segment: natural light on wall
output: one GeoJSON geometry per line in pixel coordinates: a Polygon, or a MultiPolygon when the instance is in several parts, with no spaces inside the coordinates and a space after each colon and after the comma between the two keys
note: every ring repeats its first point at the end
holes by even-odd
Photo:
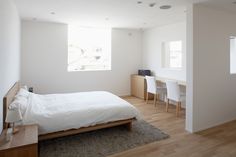
{"type": "Polygon", "coordinates": [[[182,57],[183,53],[182,48],[182,41],[172,41],[168,42],[163,42],[162,45],[162,67],[164,68],[177,69],[181,69],[182,67],[182,57]]]}
{"type": "Polygon", "coordinates": [[[111,70],[111,29],[92,28],[88,27],[83,27],[71,26],[72,25],[68,26],[68,70],[69,72],[76,71],[92,71],[107,70],[111,70]]]}
{"type": "Polygon", "coordinates": [[[232,74],[236,74],[236,37],[231,36],[230,39],[230,73],[232,74]]]}

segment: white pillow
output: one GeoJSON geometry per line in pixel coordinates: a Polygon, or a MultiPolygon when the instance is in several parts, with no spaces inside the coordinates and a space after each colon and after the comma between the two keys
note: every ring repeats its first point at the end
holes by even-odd
{"type": "Polygon", "coordinates": [[[20,87],[28,91],[28,89],[27,85],[24,85],[20,87]]]}
{"type": "Polygon", "coordinates": [[[25,113],[28,105],[28,99],[27,98],[22,96],[17,96],[19,97],[16,97],[14,101],[9,105],[9,109],[19,109],[22,115],[22,117],[25,113]]]}
{"type": "Polygon", "coordinates": [[[19,92],[16,94],[15,98],[20,97],[24,97],[28,99],[29,93],[30,92],[23,88],[20,88],[19,92]]]}

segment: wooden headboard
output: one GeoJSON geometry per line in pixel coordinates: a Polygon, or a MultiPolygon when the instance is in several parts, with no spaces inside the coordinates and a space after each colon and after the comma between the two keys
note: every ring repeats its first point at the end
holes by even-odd
{"type": "Polygon", "coordinates": [[[5,96],[4,95],[3,102],[3,128],[7,128],[8,126],[6,122],[5,124],[6,113],[7,115],[7,110],[9,106],[14,99],[15,95],[16,95],[20,88],[20,83],[18,82],[16,82],[9,90],[5,96]]]}

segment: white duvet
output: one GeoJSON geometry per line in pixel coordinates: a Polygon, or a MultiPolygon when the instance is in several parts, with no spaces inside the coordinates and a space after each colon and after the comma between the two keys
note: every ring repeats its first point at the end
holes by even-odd
{"type": "Polygon", "coordinates": [[[139,118],[139,113],[136,108],[124,100],[108,92],[98,91],[92,92],[87,92],[64,94],[59,94],[41,95],[30,93],[28,100],[28,105],[25,113],[23,117],[23,124],[39,124],[39,134],[43,134],[75,128],[85,127],[109,122],[114,121],[132,118],[139,118]]]}

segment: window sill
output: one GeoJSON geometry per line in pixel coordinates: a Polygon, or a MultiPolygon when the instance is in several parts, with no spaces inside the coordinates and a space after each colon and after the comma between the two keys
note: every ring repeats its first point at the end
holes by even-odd
{"type": "Polygon", "coordinates": [[[100,72],[107,71],[111,71],[111,69],[105,69],[103,70],[67,70],[67,72],[100,72]]]}
{"type": "Polygon", "coordinates": [[[161,68],[164,70],[177,71],[182,71],[184,69],[182,68],[161,68]]]}

